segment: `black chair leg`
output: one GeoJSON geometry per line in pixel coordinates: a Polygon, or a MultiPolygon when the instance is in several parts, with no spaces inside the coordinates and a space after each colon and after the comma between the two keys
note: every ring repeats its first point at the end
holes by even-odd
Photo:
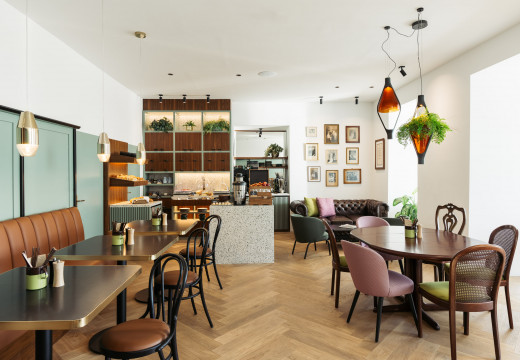
{"type": "Polygon", "coordinates": [[[463,319],[464,333],[465,335],[469,335],[469,312],[464,312],[463,315],[463,319]]]}
{"type": "Polygon", "coordinates": [[[159,350],[158,353],[161,360],[165,360],[165,358],[162,350],[159,350]]]}
{"type": "Polygon", "coordinates": [[[204,264],[205,271],[207,278],[208,283],[210,280],[209,274],[207,266],[207,264],[204,264]]]}
{"type": "Polygon", "coordinates": [[[335,270],[336,269],[332,268],[332,272],[331,289],[331,295],[334,295],[334,291],[335,277],[335,270]]]}
{"type": "Polygon", "coordinates": [[[375,342],[378,342],[379,338],[380,327],[382,314],[383,298],[384,300],[383,296],[378,298],[377,315],[376,331],[375,338],[375,342]]]}
{"type": "Polygon", "coordinates": [[[307,244],[309,245],[307,245],[304,257],[305,260],[307,255],[307,254],[310,243],[307,244]]]}
{"type": "Polygon", "coordinates": [[[292,251],[292,256],[294,253],[296,242],[296,240],[295,240],[292,251]]]}
{"type": "Polygon", "coordinates": [[[189,295],[192,305],[193,310],[195,315],[197,314],[197,312],[194,300],[193,295],[192,287],[189,287],[189,295]]]}
{"type": "Polygon", "coordinates": [[[337,273],[336,282],[336,286],[335,303],[335,308],[338,308],[339,304],[339,299],[341,276],[341,271],[338,270],[337,273]]]}
{"type": "Polygon", "coordinates": [[[419,334],[419,324],[416,309],[414,303],[412,294],[407,294],[406,297],[410,305],[410,310],[412,314],[416,327],[418,331],[418,336],[419,334]]]}
{"type": "Polygon", "coordinates": [[[349,313],[347,320],[347,323],[351,322],[350,321],[355,307],[360,294],[360,293],[357,289],[354,296],[354,297],[349,313]]]}
{"type": "Polygon", "coordinates": [[[387,269],[389,268],[389,264],[388,261],[385,261],[387,269]]]}
{"type": "Polygon", "coordinates": [[[374,296],[373,299],[373,307],[375,311],[377,308],[377,300],[378,298],[374,296]]]}
{"type": "Polygon", "coordinates": [[[176,338],[176,334],[175,334],[172,339],[170,346],[171,346],[171,351],[173,359],[178,360],[179,360],[178,353],[176,338]]]}
{"type": "Polygon", "coordinates": [[[314,242],[315,251],[317,251],[317,249],[316,242],[314,242]]]}
{"type": "Polygon", "coordinates": [[[326,243],[328,247],[329,255],[330,257],[331,255],[331,245],[329,240],[327,240],[326,243]]]}
{"type": "Polygon", "coordinates": [[[405,274],[404,265],[403,267],[403,262],[402,260],[398,260],[398,261],[400,268],[402,274],[404,275],[405,274]]]}
{"type": "Polygon", "coordinates": [[[223,289],[218,273],[215,260],[214,256],[213,254],[212,263],[217,280],[219,284],[220,289],[223,289]]]}
{"type": "Polygon", "coordinates": [[[200,286],[200,290],[199,288],[201,299],[205,313],[209,322],[211,328],[213,328],[213,324],[209,314],[205,300],[203,288],[202,283],[201,281],[200,286]]]}

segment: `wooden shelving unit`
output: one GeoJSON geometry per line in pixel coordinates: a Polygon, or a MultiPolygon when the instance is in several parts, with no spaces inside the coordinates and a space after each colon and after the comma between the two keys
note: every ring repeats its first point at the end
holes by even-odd
{"type": "MultiPolygon", "coordinates": [[[[116,154],[112,154],[109,161],[111,163],[117,164],[115,163],[130,164],[138,164],[135,157],[128,156],[124,155],[116,154]]],[[[148,162],[148,158],[145,162],[146,165],[148,162]]]]}
{"type": "Polygon", "coordinates": [[[126,180],[114,178],[110,178],[110,186],[115,187],[129,187],[142,186],[149,185],[149,182],[146,180],[140,181],[136,181],[126,180]]]}

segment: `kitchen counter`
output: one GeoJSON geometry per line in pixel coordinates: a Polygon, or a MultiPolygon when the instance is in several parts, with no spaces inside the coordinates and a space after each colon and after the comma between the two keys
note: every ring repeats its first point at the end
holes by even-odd
{"type": "Polygon", "coordinates": [[[110,215],[110,224],[115,221],[118,222],[122,222],[126,223],[137,220],[150,220],[152,217],[152,209],[158,207],[162,207],[162,201],[153,201],[146,204],[132,204],[128,201],[118,203],[109,205],[110,215]]]}
{"type": "MultiPolygon", "coordinates": [[[[215,255],[217,264],[271,263],[274,263],[274,205],[244,205],[240,206],[230,205],[210,205],[210,213],[213,215],[219,215],[222,219],[222,223],[216,247],[215,255]]],[[[210,229],[211,236],[213,236],[214,229],[210,229]]]]}
{"type": "Polygon", "coordinates": [[[288,193],[272,193],[272,197],[288,197],[291,195],[288,193]]]}
{"type": "Polygon", "coordinates": [[[162,201],[152,201],[146,204],[132,204],[128,201],[123,201],[125,202],[121,202],[108,205],[111,207],[151,207],[149,208],[162,204],[162,201]]]}

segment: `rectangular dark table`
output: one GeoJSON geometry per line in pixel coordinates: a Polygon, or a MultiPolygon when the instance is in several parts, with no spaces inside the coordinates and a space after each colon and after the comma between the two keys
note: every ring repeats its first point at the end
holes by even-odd
{"type": "MultiPolygon", "coordinates": [[[[144,236],[134,236],[135,244],[131,245],[112,246],[112,235],[100,235],[66,247],[56,252],[55,257],[62,260],[92,260],[117,261],[117,265],[126,265],[128,260],[139,261],[153,261],[169,249],[172,245],[178,241],[178,236],[170,235],[144,236]]],[[[126,321],[126,289],[123,289],[117,297],[117,322],[118,324],[126,321]]],[[[90,349],[99,354],[99,341],[102,331],[93,336],[89,344],[90,349]]]]}
{"type": "Polygon", "coordinates": [[[98,314],[141,273],[141,267],[136,265],[122,267],[118,266],[67,266],[64,271],[65,286],[57,288],[51,286],[38,290],[25,290],[25,267],[13,269],[0,275],[0,330],[35,330],[35,360],[52,360],[52,330],[64,330],[78,328],[85,326],[98,314]]]}

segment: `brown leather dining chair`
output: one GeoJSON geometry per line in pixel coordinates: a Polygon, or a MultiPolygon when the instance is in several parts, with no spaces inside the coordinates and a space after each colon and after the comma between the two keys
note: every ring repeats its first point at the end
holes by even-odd
{"type": "Polygon", "coordinates": [[[449,281],[429,282],[419,284],[419,299],[418,303],[419,325],[419,336],[422,337],[422,296],[439,306],[449,310],[449,318],[451,353],[451,359],[456,360],[457,356],[456,347],[456,311],[463,311],[464,334],[469,335],[469,312],[475,312],[490,311],[491,316],[496,359],[500,359],[500,346],[497,319],[497,298],[507,253],[500,246],[487,244],[472,246],[462,250],[455,255],[451,262],[449,277],[449,281]]]}
{"type": "Polygon", "coordinates": [[[335,236],[330,226],[326,220],[322,219],[329,237],[330,245],[332,256],[332,272],[331,291],[331,295],[334,295],[334,286],[335,288],[335,307],[338,308],[339,302],[340,282],[341,272],[350,272],[344,255],[340,255],[338,249],[335,236]]]}
{"type": "Polygon", "coordinates": [[[155,261],[149,275],[149,298],[146,313],[139,319],[127,321],[110,328],[103,333],[101,339],[101,352],[106,360],[113,359],[131,359],[146,356],[157,352],[161,359],[169,358],[178,359],[176,336],[176,329],[178,312],[188,273],[187,264],[184,258],[177,254],[164,254],[155,261]],[[164,267],[170,262],[177,262],[178,268],[176,285],[169,297],[165,300],[164,281],[164,267]],[[170,354],[165,358],[163,351],[166,346],[170,346],[170,354]],[[165,311],[165,301],[168,302],[169,312],[165,311]],[[153,300],[158,295],[158,301],[153,300]],[[157,272],[161,275],[156,276],[157,272]],[[146,318],[149,313],[150,317],[146,318]]]}
{"type": "Polygon", "coordinates": [[[342,240],[341,243],[350,271],[356,290],[349,314],[346,323],[350,322],[355,306],[361,292],[374,297],[377,302],[377,320],[376,327],[375,342],[378,342],[379,338],[380,326],[382,313],[383,301],[384,297],[390,297],[405,296],[410,305],[410,309],[416,326],[419,332],[419,325],[412,295],[414,288],[414,282],[406,276],[396,272],[387,269],[385,261],[377,252],[370,248],[362,246],[342,240]]]}

